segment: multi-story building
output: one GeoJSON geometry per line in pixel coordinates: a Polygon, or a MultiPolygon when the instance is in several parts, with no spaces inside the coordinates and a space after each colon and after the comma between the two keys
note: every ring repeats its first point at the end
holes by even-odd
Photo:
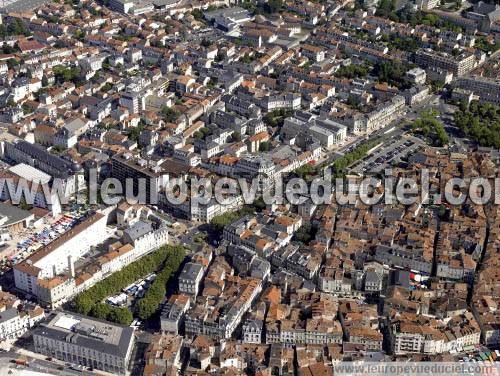
{"type": "Polygon", "coordinates": [[[422,69],[417,67],[417,68],[410,69],[410,70],[406,72],[405,77],[414,84],[421,85],[425,84],[427,75],[425,71],[425,70],[422,69]]]}
{"type": "Polygon", "coordinates": [[[44,315],[44,310],[39,307],[27,310],[25,306],[21,312],[17,307],[10,307],[0,312],[0,341],[15,340],[23,335],[39,321],[43,319],[44,315]]]}
{"type": "Polygon", "coordinates": [[[74,287],[74,262],[88,252],[93,246],[102,242],[110,236],[106,228],[107,215],[100,213],[96,213],[33,254],[25,260],[14,266],[14,279],[16,288],[23,292],[40,299],[44,304],[55,305],[62,304],[74,287]],[[46,299],[46,288],[53,289],[50,300],[46,299]],[[70,276],[60,276],[66,272],[70,276]]]}
{"type": "Polygon", "coordinates": [[[382,349],[383,335],[377,330],[370,328],[365,327],[361,328],[350,328],[347,333],[347,338],[348,342],[361,345],[364,345],[367,350],[377,351],[381,351],[382,349]]]}
{"type": "Polygon", "coordinates": [[[137,92],[132,91],[126,92],[121,94],[119,101],[120,105],[121,105],[127,108],[131,114],[136,114],[145,109],[145,95],[141,92],[137,92]]]}
{"type": "Polygon", "coordinates": [[[78,164],[65,158],[54,155],[41,146],[21,140],[16,142],[5,142],[2,157],[9,161],[26,164],[34,167],[55,178],[59,178],[64,189],[68,194],[72,194],[77,191],[83,184],[83,168],[78,164]]]}
{"type": "Polygon", "coordinates": [[[138,221],[129,228],[124,231],[123,238],[124,242],[133,245],[134,251],[130,258],[136,259],[146,253],[156,249],[168,243],[168,239],[169,239],[167,227],[160,223],[142,221],[138,221]]]}
{"type": "MultiPolygon", "coordinates": [[[[62,210],[61,201],[56,188],[52,189],[49,185],[51,177],[25,164],[19,164],[7,170],[0,171],[0,177],[3,181],[3,185],[0,194],[1,201],[11,200],[13,202],[25,202],[31,205],[48,210],[55,217],[60,214],[62,210]],[[15,192],[22,192],[22,187],[26,187],[23,196],[18,196],[15,192]]],[[[64,188],[61,187],[61,195],[64,188]]]]}
{"type": "Polygon", "coordinates": [[[186,172],[185,165],[178,161],[172,160],[167,161],[163,159],[157,160],[148,160],[135,156],[127,152],[126,153],[116,154],[112,157],[112,176],[120,181],[123,185],[125,194],[132,195],[132,191],[127,193],[127,178],[131,187],[133,187],[135,192],[144,193],[143,199],[149,203],[153,195],[157,195],[161,187],[165,187],[172,176],[178,176],[186,172]]]}
{"type": "Polygon", "coordinates": [[[268,321],[266,324],[266,343],[281,343],[288,347],[295,345],[311,345],[338,344],[342,343],[343,333],[341,325],[339,321],[331,319],[317,318],[313,318],[306,321],[299,321],[292,319],[281,320],[281,322],[268,321]]]}
{"type": "Polygon", "coordinates": [[[282,108],[299,109],[301,104],[301,96],[296,93],[286,93],[284,94],[273,94],[267,95],[261,98],[257,102],[257,104],[266,111],[271,111],[282,108]]]}
{"type": "Polygon", "coordinates": [[[14,266],[15,287],[33,296],[37,296],[37,291],[38,279],[51,278],[55,277],[68,269],[68,264],[72,264],[75,260],[87,253],[92,246],[100,243],[109,237],[109,233],[106,230],[107,215],[98,212],[90,216],[79,224],[44,247],[37,251],[23,262],[19,263],[14,266]]]}
{"type": "Polygon", "coordinates": [[[179,292],[195,297],[197,296],[200,284],[204,273],[204,269],[202,265],[196,263],[188,262],[184,267],[179,277],[178,285],[179,292]]]}
{"type": "Polygon", "coordinates": [[[108,5],[110,9],[122,13],[129,13],[130,11],[134,6],[134,1],[132,0],[110,0],[108,5]]]}
{"type": "Polygon", "coordinates": [[[432,254],[429,254],[423,250],[419,251],[415,250],[408,250],[401,248],[393,248],[382,245],[376,246],[375,255],[375,260],[386,265],[390,265],[417,270],[426,274],[430,275],[432,268],[432,254]]]}
{"type": "Polygon", "coordinates": [[[426,49],[420,49],[415,55],[415,63],[423,68],[433,67],[440,68],[449,71],[456,75],[460,76],[466,74],[472,70],[476,63],[476,57],[472,54],[464,54],[456,57],[445,53],[426,49]]]}
{"type": "Polygon", "coordinates": [[[479,100],[483,102],[489,102],[500,106],[500,80],[491,78],[476,76],[472,76],[470,77],[461,77],[456,81],[455,86],[463,89],[472,91],[473,94],[479,97],[479,100]]]}
{"type": "Polygon", "coordinates": [[[248,310],[254,300],[258,295],[262,289],[262,280],[254,278],[248,278],[241,280],[237,277],[226,276],[226,283],[231,283],[236,282],[237,286],[237,294],[233,296],[222,295],[214,298],[208,308],[204,305],[197,305],[187,312],[185,319],[185,329],[187,337],[192,337],[199,334],[202,334],[213,339],[228,339],[240,323],[243,316],[248,310]]]}
{"type": "Polygon", "coordinates": [[[258,344],[262,342],[263,322],[257,319],[246,320],[242,327],[243,339],[243,343],[251,343],[258,344]]]}
{"type": "Polygon", "coordinates": [[[317,284],[319,289],[324,292],[342,295],[350,295],[352,288],[352,281],[344,276],[344,271],[339,269],[323,266],[319,273],[318,278],[317,284]]]}
{"type": "Polygon", "coordinates": [[[162,333],[154,334],[150,343],[145,352],[145,359],[144,374],[153,375],[168,374],[170,370],[178,371],[182,365],[182,360],[181,355],[183,347],[183,340],[182,336],[162,333]]]}
{"type": "Polygon", "coordinates": [[[439,0],[417,0],[416,3],[417,7],[421,10],[427,11],[435,8],[439,5],[439,0]]]}
{"type": "Polygon", "coordinates": [[[172,295],[167,302],[163,306],[160,318],[161,330],[169,333],[178,334],[181,326],[183,322],[184,315],[188,309],[190,304],[190,298],[186,295],[179,294],[181,295],[172,295]]]}
{"type": "Polygon", "coordinates": [[[64,361],[122,375],[126,374],[129,362],[134,346],[133,328],[70,313],[64,312],[56,312],[48,322],[41,325],[33,331],[33,337],[35,352],[64,361]]]}
{"type": "Polygon", "coordinates": [[[383,104],[373,111],[365,115],[365,119],[366,123],[365,129],[368,134],[376,130],[384,127],[388,125],[402,115],[405,109],[405,97],[398,95],[396,95],[389,101],[383,104]]]}

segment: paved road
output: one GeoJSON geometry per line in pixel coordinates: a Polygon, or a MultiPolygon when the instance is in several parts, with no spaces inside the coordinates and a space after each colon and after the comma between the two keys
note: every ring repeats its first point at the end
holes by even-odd
{"type": "Polygon", "coordinates": [[[14,351],[9,351],[0,353],[0,374],[8,374],[8,370],[19,370],[17,371],[28,370],[48,374],[65,376],[86,375],[94,375],[94,373],[88,371],[80,372],[72,370],[65,366],[59,363],[24,356],[14,351]],[[17,365],[11,361],[21,357],[28,360],[29,366],[17,365]],[[63,370],[57,368],[64,367],[63,370]]]}
{"type": "Polygon", "coordinates": [[[0,353],[0,375],[8,374],[8,370],[12,370],[15,375],[15,371],[29,370],[48,374],[64,376],[79,376],[102,375],[110,376],[112,374],[98,370],[90,371],[86,370],[80,371],[74,370],[68,367],[65,362],[57,359],[49,362],[44,355],[33,352],[33,345],[30,339],[24,339],[22,347],[13,344],[7,352],[4,348],[9,348],[9,346],[3,347],[0,353]],[[20,365],[16,365],[13,361],[20,358],[28,360],[28,366],[20,365]]]}

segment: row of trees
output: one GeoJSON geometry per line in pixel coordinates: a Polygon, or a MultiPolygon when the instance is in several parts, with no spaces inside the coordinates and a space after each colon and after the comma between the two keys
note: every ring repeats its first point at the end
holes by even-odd
{"type": "Polygon", "coordinates": [[[413,27],[417,25],[424,25],[457,32],[461,32],[462,28],[458,25],[454,24],[453,23],[434,14],[420,11],[415,11],[408,7],[403,7],[395,16],[393,11],[393,20],[397,22],[408,23],[413,27]]]}
{"type": "Polygon", "coordinates": [[[315,177],[317,177],[320,172],[317,166],[309,164],[306,164],[293,171],[293,175],[308,182],[312,181],[315,177]]]}
{"type": "Polygon", "coordinates": [[[127,309],[117,308],[109,306],[105,308],[102,302],[105,298],[118,293],[124,288],[140,278],[158,270],[165,264],[170,254],[179,252],[176,247],[168,246],[164,246],[155,251],[128,265],[120,271],[115,273],[78,295],[74,301],[76,312],[81,314],[94,316],[123,324],[129,324],[132,320],[132,313],[127,309]]]}
{"type": "Polygon", "coordinates": [[[465,105],[461,105],[460,111],[455,112],[454,119],[456,124],[466,136],[472,139],[482,146],[500,148],[500,106],[487,103],[480,103],[474,100],[468,107],[465,105]]]}
{"type": "Polygon", "coordinates": [[[238,210],[232,212],[228,212],[218,216],[215,216],[210,223],[213,231],[220,233],[222,232],[225,226],[238,219],[244,216],[254,214],[254,208],[250,206],[245,206],[238,210]]]}
{"type": "Polygon", "coordinates": [[[399,19],[397,14],[396,13],[396,0],[381,0],[378,5],[375,15],[380,17],[389,18],[393,21],[397,21],[399,19]]]}
{"type": "Polygon", "coordinates": [[[166,286],[170,278],[179,268],[185,256],[184,248],[178,246],[176,247],[172,247],[171,251],[168,256],[163,268],[147,291],[144,297],[140,299],[136,307],[137,315],[143,320],[149,319],[157,310],[159,306],[162,302],[166,294],[166,286]]]}
{"type": "MultiPolygon", "coordinates": [[[[378,139],[365,142],[359,145],[353,150],[345,154],[331,163],[328,167],[332,167],[332,177],[342,177],[345,173],[346,168],[355,162],[365,157],[368,151],[378,143],[378,139]]],[[[309,164],[305,164],[293,172],[293,175],[306,181],[307,182],[312,182],[312,180],[320,175],[322,170],[326,166],[316,166],[309,164]]]]}
{"type": "Polygon", "coordinates": [[[415,133],[419,133],[426,137],[430,143],[434,146],[441,147],[445,145],[449,142],[449,139],[442,122],[436,118],[437,113],[436,115],[435,111],[428,111],[423,113],[420,119],[415,120],[413,124],[412,123],[412,128],[415,133]]]}
{"type": "Polygon", "coordinates": [[[365,142],[359,145],[353,150],[347,153],[343,156],[335,160],[331,165],[332,171],[332,175],[336,177],[342,177],[345,173],[345,169],[352,164],[357,161],[365,157],[368,151],[374,147],[375,147],[379,140],[375,139],[375,140],[365,142]]]}
{"type": "Polygon", "coordinates": [[[131,312],[128,308],[113,307],[108,304],[104,303],[98,303],[94,305],[90,313],[93,317],[109,321],[124,325],[129,325],[133,320],[133,316],[131,312]]]}

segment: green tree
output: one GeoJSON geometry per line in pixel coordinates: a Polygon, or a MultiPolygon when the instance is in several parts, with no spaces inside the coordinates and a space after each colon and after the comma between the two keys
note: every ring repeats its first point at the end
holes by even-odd
{"type": "Polygon", "coordinates": [[[314,238],[317,231],[311,224],[310,222],[305,222],[301,228],[294,234],[294,239],[307,245],[314,238]]]}
{"type": "Polygon", "coordinates": [[[170,253],[168,258],[163,268],[147,291],[144,297],[137,303],[137,315],[143,320],[149,319],[158,309],[166,294],[166,286],[170,278],[180,266],[185,256],[184,250],[181,248],[177,248],[176,251],[170,253]]]}
{"type": "Polygon", "coordinates": [[[472,101],[468,107],[465,104],[460,106],[460,110],[455,113],[454,118],[456,124],[466,136],[477,142],[481,146],[500,148],[500,106],[488,103],[480,103],[476,101],[472,101]]]}
{"type": "Polygon", "coordinates": [[[378,77],[379,82],[386,82],[401,89],[407,88],[411,86],[405,79],[405,74],[408,70],[408,67],[401,63],[397,62],[379,62],[375,64],[372,74],[378,77]]]}
{"type": "Polygon", "coordinates": [[[160,112],[163,118],[168,122],[175,122],[178,118],[180,116],[180,112],[177,111],[167,106],[162,106],[161,110],[160,112]]]}
{"type": "Polygon", "coordinates": [[[139,123],[137,127],[134,127],[130,128],[127,134],[128,138],[133,141],[136,142],[138,142],[140,134],[144,131],[145,127],[144,124],[140,123],[139,123]]]}
{"type": "MultiPolygon", "coordinates": [[[[150,273],[160,271],[166,268],[175,271],[178,266],[173,262],[170,264],[166,262],[172,253],[175,255],[174,261],[184,258],[184,251],[182,247],[168,246],[162,247],[155,251],[128,265],[121,270],[104,279],[85,291],[76,296],[74,301],[76,312],[86,315],[91,314],[95,305],[101,303],[105,298],[118,293],[127,286],[150,273]]],[[[115,315],[106,319],[113,321],[118,316],[115,315]]]]}
{"type": "Polygon", "coordinates": [[[108,321],[111,321],[119,324],[126,325],[130,325],[130,324],[133,320],[133,316],[131,312],[128,308],[112,308],[107,318],[108,321]]]}
{"type": "Polygon", "coordinates": [[[92,316],[101,319],[107,319],[110,314],[111,310],[111,308],[108,304],[102,303],[97,303],[92,307],[91,312],[90,310],[92,316]]]}
{"type": "Polygon", "coordinates": [[[432,111],[428,111],[423,113],[421,118],[414,121],[412,128],[414,132],[419,133],[426,137],[433,146],[441,147],[445,145],[449,142],[448,136],[444,128],[443,123],[435,118],[436,114],[432,111]]]}
{"type": "Polygon", "coordinates": [[[291,109],[282,108],[280,109],[276,109],[266,114],[263,119],[264,123],[269,126],[274,127],[280,127],[284,124],[284,119],[293,115],[294,111],[291,109]]]}
{"type": "Polygon", "coordinates": [[[283,1],[281,0],[269,0],[267,3],[267,9],[272,15],[272,13],[276,13],[282,10],[283,6],[283,1]]]}
{"type": "Polygon", "coordinates": [[[270,150],[271,146],[269,142],[261,142],[259,146],[259,151],[262,152],[268,152],[270,150]]]}
{"type": "Polygon", "coordinates": [[[341,78],[349,78],[347,79],[360,78],[365,77],[368,73],[369,72],[369,68],[365,65],[361,65],[351,64],[352,65],[344,66],[340,67],[335,73],[335,76],[341,78]]]}
{"type": "Polygon", "coordinates": [[[234,222],[234,221],[247,215],[253,215],[255,210],[251,207],[246,206],[237,211],[229,212],[223,214],[218,216],[215,216],[210,223],[213,230],[220,233],[223,231],[224,227],[230,223],[234,222]]]}
{"type": "Polygon", "coordinates": [[[259,197],[254,201],[253,205],[256,211],[261,212],[265,209],[266,209],[267,206],[262,197],[259,197]]]}
{"type": "Polygon", "coordinates": [[[84,40],[85,34],[82,30],[78,29],[75,33],[74,36],[77,40],[82,41],[84,40]]]}
{"type": "Polygon", "coordinates": [[[17,65],[18,67],[19,63],[16,59],[12,58],[9,58],[7,61],[7,65],[9,69],[14,69],[17,65]]]}
{"type": "Polygon", "coordinates": [[[191,11],[191,14],[196,20],[201,21],[203,20],[203,14],[201,10],[199,9],[193,9],[195,10],[191,11]]]}
{"type": "Polygon", "coordinates": [[[232,142],[237,142],[241,141],[241,134],[238,132],[234,132],[231,137],[232,142]]]}

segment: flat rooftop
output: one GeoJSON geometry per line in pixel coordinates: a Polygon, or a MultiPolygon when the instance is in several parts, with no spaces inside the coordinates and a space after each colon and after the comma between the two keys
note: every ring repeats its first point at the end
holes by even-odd
{"type": "Polygon", "coordinates": [[[24,163],[20,163],[16,165],[9,168],[9,171],[17,175],[22,178],[27,179],[25,180],[36,182],[40,184],[46,184],[51,180],[51,176],[36,168],[24,163]]]}
{"type": "Polygon", "coordinates": [[[91,348],[103,353],[106,353],[125,358],[129,349],[130,345],[133,340],[133,328],[116,324],[102,320],[99,320],[69,312],[57,312],[48,323],[42,325],[35,329],[34,334],[65,342],[73,343],[79,346],[87,348],[91,348]]]}

